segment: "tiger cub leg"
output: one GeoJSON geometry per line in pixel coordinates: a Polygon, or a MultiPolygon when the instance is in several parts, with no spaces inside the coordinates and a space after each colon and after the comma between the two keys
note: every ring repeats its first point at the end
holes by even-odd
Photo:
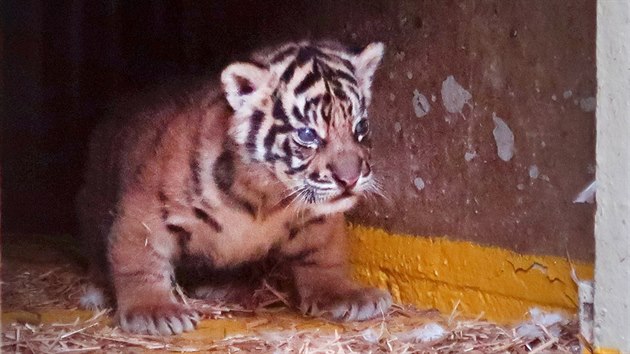
{"type": "Polygon", "coordinates": [[[115,221],[110,234],[110,262],[117,304],[117,317],[120,327],[125,331],[142,334],[161,335],[171,335],[193,330],[199,320],[198,313],[178,302],[172,291],[173,266],[170,261],[177,250],[177,240],[166,230],[159,230],[165,227],[159,223],[149,225],[140,221],[151,218],[123,215],[115,221]]]}
{"type": "Polygon", "coordinates": [[[343,216],[335,215],[317,223],[314,223],[296,233],[293,245],[288,244],[287,251],[295,281],[296,289],[298,293],[300,310],[305,314],[343,321],[366,320],[384,314],[392,304],[392,299],[388,292],[375,288],[363,287],[350,280],[348,266],[345,227],[343,216]]]}

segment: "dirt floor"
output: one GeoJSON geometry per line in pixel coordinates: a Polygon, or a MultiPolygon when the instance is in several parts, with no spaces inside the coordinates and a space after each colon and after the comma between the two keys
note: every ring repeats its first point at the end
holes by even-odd
{"type": "Polygon", "coordinates": [[[334,323],[303,317],[287,309],[288,301],[286,295],[276,289],[271,282],[265,281],[256,295],[256,304],[250,306],[193,300],[180,293],[181,298],[203,314],[204,319],[194,332],[167,338],[125,334],[112,323],[111,310],[95,312],[78,309],[79,299],[88,285],[75,247],[69,238],[34,235],[3,235],[2,260],[2,352],[36,353],[121,352],[186,352],[343,353],[580,353],[580,348],[575,321],[564,318],[549,322],[545,316],[512,328],[501,326],[476,319],[462,319],[455,308],[451,314],[440,314],[432,310],[422,310],[398,304],[381,317],[370,321],[353,323],[334,323]]]}

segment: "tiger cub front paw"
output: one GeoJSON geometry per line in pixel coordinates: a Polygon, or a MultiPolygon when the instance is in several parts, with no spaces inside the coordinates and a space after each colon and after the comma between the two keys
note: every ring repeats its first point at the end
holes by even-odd
{"type": "Polygon", "coordinates": [[[180,304],[172,303],[149,306],[137,306],[118,313],[120,327],[125,331],[138,334],[161,335],[172,335],[194,330],[200,319],[199,314],[195,311],[180,304]]]}
{"type": "Polygon", "coordinates": [[[360,321],[370,319],[385,314],[393,302],[391,296],[387,291],[375,288],[361,288],[342,293],[313,294],[310,298],[303,299],[300,304],[300,309],[304,314],[312,316],[321,317],[335,321],[360,321]]]}

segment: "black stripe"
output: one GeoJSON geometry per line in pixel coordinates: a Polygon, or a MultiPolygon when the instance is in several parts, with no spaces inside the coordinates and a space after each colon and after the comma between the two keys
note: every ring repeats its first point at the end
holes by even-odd
{"type": "Polygon", "coordinates": [[[292,61],[287,67],[281,76],[281,80],[284,82],[289,82],[293,77],[297,65],[295,61],[292,61]]]}
{"type": "Polygon", "coordinates": [[[280,99],[276,99],[274,103],[272,113],[273,117],[277,120],[279,120],[285,123],[288,123],[288,117],[284,109],[282,101],[280,99]]]}
{"type": "Polygon", "coordinates": [[[250,202],[232,193],[231,189],[235,181],[235,175],[236,171],[233,153],[229,150],[226,150],[216,159],[213,170],[213,178],[218,188],[229,198],[229,202],[233,203],[237,207],[245,210],[250,215],[255,218],[256,214],[256,209],[250,202]]]}
{"type": "Polygon", "coordinates": [[[301,113],[297,106],[293,106],[292,112],[294,117],[298,120],[303,122],[304,120],[305,122],[305,118],[301,113]]]}
{"type": "Polygon", "coordinates": [[[272,162],[282,158],[282,157],[277,154],[270,152],[272,151],[267,151],[264,156],[265,161],[272,162]]]}
{"type": "Polygon", "coordinates": [[[158,199],[161,203],[164,203],[168,201],[168,199],[164,192],[160,190],[157,195],[158,199]]]}
{"type": "Polygon", "coordinates": [[[329,123],[331,118],[331,114],[330,114],[332,107],[331,109],[331,104],[332,100],[331,95],[328,93],[324,94],[322,101],[321,109],[320,113],[326,123],[329,123]]]}
{"type": "Polygon", "coordinates": [[[348,98],[344,91],[340,88],[335,88],[333,92],[335,96],[342,100],[346,100],[348,98]]]}
{"type": "Polygon", "coordinates": [[[171,224],[167,224],[166,227],[169,232],[179,237],[180,238],[180,242],[189,242],[192,236],[192,234],[184,228],[178,225],[171,224]]]}
{"type": "Polygon", "coordinates": [[[321,100],[322,99],[322,95],[318,95],[313,98],[308,100],[307,101],[305,105],[304,111],[307,112],[308,112],[311,106],[317,106],[321,100]]]}
{"type": "Polygon", "coordinates": [[[310,162],[307,162],[295,168],[289,166],[289,168],[285,173],[289,174],[287,175],[292,175],[299,172],[306,170],[310,162]]]}
{"type": "Polygon", "coordinates": [[[235,171],[234,158],[232,154],[228,149],[219,156],[215,162],[213,170],[213,177],[214,181],[219,189],[228,194],[234,182],[235,175],[235,171]]]}
{"type": "Polygon", "coordinates": [[[264,118],[264,114],[262,111],[256,110],[252,115],[250,119],[250,129],[248,133],[247,139],[245,143],[246,148],[250,154],[254,154],[257,149],[256,139],[264,118]]]}
{"type": "Polygon", "coordinates": [[[301,66],[308,61],[317,55],[319,51],[315,49],[316,48],[309,46],[301,47],[295,59],[296,63],[301,66]]]}
{"type": "Polygon", "coordinates": [[[357,85],[357,82],[355,78],[349,74],[341,70],[336,70],[334,73],[334,75],[347,81],[354,85],[357,85]]]}
{"type": "Polygon", "coordinates": [[[240,199],[239,202],[239,203],[244,210],[254,218],[256,217],[256,209],[253,204],[244,199],[240,199]]]}
{"type": "Polygon", "coordinates": [[[191,171],[192,188],[195,194],[200,195],[201,193],[201,184],[200,180],[201,170],[198,159],[199,155],[198,152],[195,151],[191,153],[189,161],[189,167],[191,171]]]}
{"type": "Polygon", "coordinates": [[[303,227],[305,227],[316,224],[323,224],[325,221],[325,216],[319,216],[309,220],[304,223],[303,227]]]}
{"type": "Polygon", "coordinates": [[[329,182],[325,179],[323,178],[320,178],[320,174],[317,172],[311,172],[308,177],[309,179],[318,183],[325,183],[329,182]]]}
{"type": "Polygon", "coordinates": [[[325,93],[322,97],[322,105],[324,105],[325,106],[330,104],[331,102],[331,97],[329,93],[325,93]]]}
{"type": "Polygon", "coordinates": [[[358,102],[361,102],[361,99],[355,86],[349,85],[347,85],[346,88],[346,90],[350,92],[355,98],[358,102]]]}
{"type": "Polygon", "coordinates": [[[192,234],[181,226],[172,224],[167,224],[166,227],[169,232],[177,237],[178,244],[180,248],[182,254],[187,253],[187,246],[190,241],[192,237],[192,234]]]}
{"type": "Polygon", "coordinates": [[[267,69],[267,66],[260,62],[255,60],[250,59],[248,62],[253,65],[261,69],[267,69]]]}
{"type": "Polygon", "coordinates": [[[264,140],[264,145],[267,151],[270,151],[275,141],[277,134],[283,134],[291,131],[294,129],[290,126],[288,125],[278,125],[274,124],[269,131],[266,136],[264,140]]]}
{"type": "Polygon", "coordinates": [[[293,154],[293,152],[290,145],[290,139],[288,138],[283,142],[282,147],[283,151],[285,155],[282,159],[289,168],[291,165],[291,158],[293,154]]]}
{"type": "Polygon", "coordinates": [[[278,53],[273,57],[272,58],[270,63],[275,64],[282,61],[288,56],[294,53],[297,49],[294,47],[290,47],[278,53]]]}
{"type": "Polygon", "coordinates": [[[355,71],[355,69],[352,63],[348,60],[341,58],[340,57],[340,62],[352,73],[356,72],[355,71]]]}
{"type": "Polygon", "coordinates": [[[193,208],[196,217],[214,229],[218,233],[222,232],[222,227],[216,220],[203,210],[199,208],[193,208]]]}
{"type": "Polygon", "coordinates": [[[294,92],[295,96],[303,93],[311,87],[319,80],[321,76],[317,73],[313,72],[309,72],[299,85],[295,88],[294,92]]]}
{"type": "Polygon", "coordinates": [[[308,220],[301,225],[297,227],[290,227],[289,230],[289,240],[293,240],[301,231],[307,228],[312,225],[317,224],[322,224],[326,221],[324,216],[319,216],[308,220]]]}
{"type": "Polygon", "coordinates": [[[314,248],[310,248],[302,251],[294,255],[285,256],[285,259],[290,262],[294,262],[298,264],[299,265],[312,265],[316,263],[315,261],[311,260],[308,259],[318,251],[314,248]]]}

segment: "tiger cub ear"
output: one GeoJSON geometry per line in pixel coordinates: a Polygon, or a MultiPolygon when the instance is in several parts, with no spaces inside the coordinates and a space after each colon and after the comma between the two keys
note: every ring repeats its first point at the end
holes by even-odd
{"type": "Polygon", "coordinates": [[[353,64],[355,67],[355,75],[361,90],[365,96],[370,96],[370,90],[374,74],[380,63],[383,57],[385,48],[383,43],[377,42],[373,42],[365,47],[353,60],[353,64]]]}
{"type": "Polygon", "coordinates": [[[263,88],[267,86],[270,76],[270,71],[262,66],[250,63],[238,62],[230,65],[224,69],[221,75],[221,79],[224,91],[228,102],[234,110],[238,110],[259,91],[263,88]]]}

